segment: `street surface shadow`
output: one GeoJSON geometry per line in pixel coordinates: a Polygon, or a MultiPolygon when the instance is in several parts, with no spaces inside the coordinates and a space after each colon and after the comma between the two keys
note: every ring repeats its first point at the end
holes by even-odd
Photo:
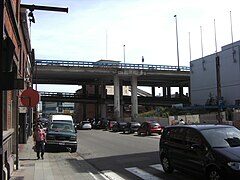
{"type": "MultiPolygon", "coordinates": [[[[160,179],[171,180],[200,180],[201,178],[199,179],[194,176],[180,172],[181,171],[174,171],[173,174],[166,174],[162,171],[151,168],[150,166],[156,164],[160,164],[159,156],[159,152],[157,150],[156,152],[152,152],[142,153],[123,155],[106,157],[85,159],[85,161],[98,170],[99,172],[106,171],[110,170],[116,173],[120,176],[125,179],[131,179],[138,180],[142,179],[125,170],[126,169],[124,168],[135,167],[146,170],[152,174],[153,175],[160,178],[160,179]]],[[[75,171],[82,171],[82,168],[79,168],[79,166],[83,166],[84,162],[83,160],[71,159],[68,160],[71,161],[72,168],[75,168],[75,171]],[[76,164],[80,164],[77,167],[76,164]],[[75,162],[78,161],[80,162],[75,162]]]]}
{"type": "Polygon", "coordinates": [[[45,147],[45,152],[55,153],[68,152],[70,151],[70,148],[64,147],[47,147],[46,149],[45,147]]]}
{"type": "Polygon", "coordinates": [[[123,155],[117,156],[113,156],[97,158],[91,158],[87,159],[85,156],[85,160],[79,159],[81,160],[73,159],[68,159],[68,160],[76,172],[85,172],[89,171],[95,174],[97,172],[92,172],[93,170],[91,169],[95,169],[100,172],[106,171],[110,170],[116,173],[120,176],[125,179],[131,179],[138,180],[142,179],[138,177],[127,171],[126,170],[125,168],[136,167],[141,169],[146,170],[153,175],[161,179],[170,180],[199,180],[202,178],[197,178],[188,174],[183,173],[179,171],[175,171],[171,174],[166,174],[162,171],[151,168],[151,165],[160,164],[159,156],[159,152],[157,150],[156,152],[152,152],[142,153],[123,155]],[[90,168],[90,167],[94,167],[95,168],[90,168]],[[88,165],[85,164],[87,163],[88,165]]]}

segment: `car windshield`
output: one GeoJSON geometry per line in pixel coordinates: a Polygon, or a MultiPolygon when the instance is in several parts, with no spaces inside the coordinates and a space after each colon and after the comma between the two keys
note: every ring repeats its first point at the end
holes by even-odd
{"type": "Polygon", "coordinates": [[[74,126],[73,128],[72,124],[66,123],[52,123],[49,128],[49,131],[59,131],[70,132],[74,132],[74,126]]]}
{"type": "Polygon", "coordinates": [[[140,126],[140,124],[136,122],[137,123],[131,123],[131,126],[140,126]]]}
{"type": "Polygon", "coordinates": [[[82,123],[83,125],[86,124],[92,124],[88,121],[83,121],[82,123]]]}
{"type": "Polygon", "coordinates": [[[240,130],[234,127],[225,127],[223,128],[218,128],[203,130],[201,131],[203,135],[212,147],[216,147],[220,148],[227,147],[233,147],[240,146],[240,130]]]}
{"type": "Polygon", "coordinates": [[[152,123],[151,122],[151,127],[160,126],[160,124],[156,122],[152,123]]]}

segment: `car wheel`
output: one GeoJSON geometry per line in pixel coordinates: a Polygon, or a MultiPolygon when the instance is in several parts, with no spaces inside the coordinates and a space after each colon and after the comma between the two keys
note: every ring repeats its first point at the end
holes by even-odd
{"type": "Polygon", "coordinates": [[[152,132],[148,131],[146,133],[147,136],[151,135],[151,133],[152,132]]]}
{"type": "Polygon", "coordinates": [[[171,165],[169,160],[167,156],[165,155],[163,155],[163,157],[161,159],[162,166],[164,171],[166,171],[164,172],[169,174],[172,173],[174,169],[173,168],[171,165]]]}
{"type": "Polygon", "coordinates": [[[124,135],[125,134],[125,130],[123,130],[124,135]]]}
{"type": "Polygon", "coordinates": [[[207,175],[206,179],[209,180],[221,180],[222,178],[222,176],[219,169],[215,167],[214,167],[212,168],[211,168],[207,171],[207,175]]]}
{"type": "Polygon", "coordinates": [[[71,153],[73,153],[77,151],[77,149],[78,148],[74,147],[72,148],[71,149],[71,153]]]}
{"type": "Polygon", "coordinates": [[[141,134],[142,133],[138,131],[137,133],[139,137],[141,134]]]}

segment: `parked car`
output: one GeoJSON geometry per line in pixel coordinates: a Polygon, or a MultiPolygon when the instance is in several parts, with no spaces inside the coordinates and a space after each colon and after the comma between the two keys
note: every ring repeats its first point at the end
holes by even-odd
{"type": "Polygon", "coordinates": [[[117,122],[113,125],[112,130],[112,131],[116,132],[123,131],[123,130],[127,123],[125,122],[117,122]]]}
{"type": "Polygon", "coordinates": [[[163,130],[163,128],[158,122],[150,121],[145,121],[147,122],[143,122],[139,128],[137,132],[139,136],[140,135],[143,133],[147,135],[151,135],[153,133],[161,134],[163,130]]]}
{"type": "Polygon", "coordinates": [[[108,121],[106,120],[96,120],[92,121],[92,128],[95,129],[106,129],[107,127],[108,121]]]}
{"type": "Polygon", "coordinates": [[[127,133],[125,132],[129,133],[133,133],[137,132],[138,128],[140,127],[140,123],[138,122],[128,122],[124,128],[123,129],[123,133],[127,133]]]}
{"type": "Polygon", "coordinates": [[[73,124],[69,122],[58,121],[54,121],[50,123],[47,129],[46,138],[46,149],[53,147],[64,147],[71,148],[71,152],[76,152],[77,148],[77,132],[73,124]]]}
{"type": "Polygon", "coordinates": [[[112,130],[113,125],[118,121],[114,121],[110,120],[112,121],[108,121],[107,125],[106,130],[112,130]]]}
{"type": "Polygon", "coordinates": [[[81,121],[80,124],[80,129],[84,129],[91,130],[92,128],[91,122],[89,121],[81,121]]]}
{"type": "Polygon", "coordinates": [[[159,145],[160,160],[162,164],[163,168],[166,173],[172,173],[174,169],[191,173],[209,180],[240,179],[240,130],[232,126],[228,125],[215,125],[205,124],[203,125],[181,125],[169,126],[165,128],[161,137],[159,145]]]}

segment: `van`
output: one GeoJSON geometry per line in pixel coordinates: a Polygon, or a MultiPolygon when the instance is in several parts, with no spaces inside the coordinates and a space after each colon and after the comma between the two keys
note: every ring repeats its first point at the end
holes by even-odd
{"type": "Polygon", "coordinates": [[[49,119],[51,122],[56,121],[62,121],[69,122],[73,123],[73,119],[71,115],[66,115],[58,114],[56,115],[51,115],[49,119]]]}
{"type": "Polygon", "coordinates": [[[176,169],[182,171],[187,172],[198,177],[202,177],[208,180],[240,179],[240,130],[233,126],[227,125],[216,125],[204,124],[202,125],[180,125],[168,126],[164,128],[163,133],[160,139],[159,147],[159,151],[160,159],[163,169],[167,173],[172,173],[176,169]]]}

